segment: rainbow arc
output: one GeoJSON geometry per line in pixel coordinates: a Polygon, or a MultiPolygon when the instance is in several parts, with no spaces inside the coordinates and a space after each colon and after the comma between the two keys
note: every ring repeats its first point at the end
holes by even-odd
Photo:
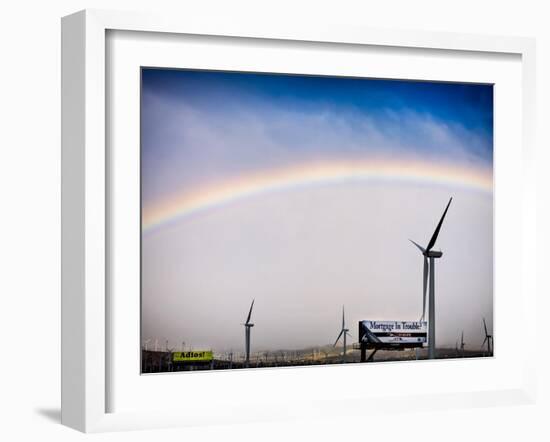
{"type": "Polygon", "coordinates": [[[151,232],[161,226],[193,214],[229,204],[236,201],[268,193],[315,185],[356,181],[373,182],[407,183],[443,185],[492,194],[493,188],[493,178],[490,170],[472,167],[422,162],[371,161],[330,161],[305,164],[262,171],[245,175],[191,191],[184,191],[173,194],[156,203],[142,208],[142,227],[143,233],[151,232]]]}

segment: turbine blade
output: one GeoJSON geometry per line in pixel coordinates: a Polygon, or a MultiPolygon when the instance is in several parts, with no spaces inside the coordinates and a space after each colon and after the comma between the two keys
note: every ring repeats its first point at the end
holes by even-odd
{"type": "Polygon", "coordinates": [[[345,318],[344,307],[343,305],[342,312],[342,329],[345,329],[345,318]]]}
{"type": "Polygon", "coordinates": [[[484,327],[485,335],[488,336],[488,332],[486,324],[485,318],[483,318],[483,323],[484,327]]]}
{"type": "Polygon", "coordinates": [[[249,324],[251,317],[253,307],[254,303],[255,300],[253,298],[253,301],[252,301],[248,316],[245,324],[249,324]]]}
{"type": "Polygon", "coordinates": [[[427,291],[428,277],[429,267],[428,260],[426,256],[424,256],[423,278],[423,307],[421,320],[423,321],[425,316],[426,300],[427,291]]]}
{"type": "Polygon", "coordinates": [[[486,336],[482,344],[482,348],[484,346],[488,339],[486,336]]]}
{"type": "Polygon", "coordinates": [[[452,201],[452,197],[451,197],[441,218],[430,240],[426,249],[429,252],[433,247],[434,246],[440,231],[443,222],[449,207],[452,201]]]}
{"type": "Polygon", "coordinates": [[[343,333],[344,333],[344,330],[342,329],[335,342],[333,346],[335,347],[343,333]]]}
{"type": "Polygon", "coordinates": [[[427,251],[424,248],[414,241],[409,239],[410,242],[413,243],[423,254],[427,251]]]}

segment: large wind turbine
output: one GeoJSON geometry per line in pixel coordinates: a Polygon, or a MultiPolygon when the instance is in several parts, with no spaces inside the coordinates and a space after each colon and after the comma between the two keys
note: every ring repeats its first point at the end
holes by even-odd
{"type": "Polygon", "coordinates": [[[243,325],[245,326],[245,351],[246,355],[245,364],[247,368],[249,366],[250,356],[250,330],[254,325],[254,324],[250,322],[251,318],[252,311],[254,303],[254,299],[251,304],[249,312],[246,321],[243,325]]]}
{"type": "Polygon", "coordinates": [[[490,356],[491,354],[491,349],[492,339],[492,335],[489,334],[488,331],[486,324],[485,318],[483,318],[483,324],[484,328],[485,338],[482,344],[482,348],[487,342],[487,352],[490,356]]]}
{"type": "Polygon", "coordinates": [[[347,347],[346,342],[346,337],[348,336],[352,337],[349,333],[349,329],[346,328],[345,323],[345,316],[344,307],[343,305],[342,312],[342,327],[340,332],[334,344],[335,347],[342,336],[343,338],[343,351],[342,362],[345,362],[346,352],[347,347]]]}
{"type": "Polygon", "coordinates": [[[428,273],[429,275],[429,312],[428,335],[429,346],[428,351],[428,359],[435,359],[435,259],[442,257],[443,253],[440,251],[432,251],[435,244],[441,228],[442,224],[453,198],[450,198],[448,203],[442,216],[426,248],[422,247],[414,241],[410,240],[421,252],[424,257],[423,280],[423,309],[420,321],[424,321],[426,302],[426,293],[428,282],[428,273]]]}

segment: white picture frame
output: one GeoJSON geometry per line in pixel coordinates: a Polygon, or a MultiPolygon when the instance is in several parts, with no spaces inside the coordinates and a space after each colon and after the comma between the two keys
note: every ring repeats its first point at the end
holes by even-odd
{"type": "MultiPolygon", "coordinates": [[[[366,414],[370,406],[357,407],[364,395],[311,401],[310,407],[297,403],[290,411],[278,403],[259,411],[245,401],[237,402],[234,413],[213,412],[208,414],[198,405],[194,413],[181,408],[132,411],[109,411],[109,392],[113,387],[109,373],[112,356],[108,342],[111,314],[108,293],[110,281],[108,243],[112,233],[106,228],[112,201],[109,191],[107,167],[107,134],[106,130],[108,85],[106,79],[107,48],[106,35],[112,31],[135,31],[179,35],[215,36],[228,39],[239,38],[284,41],[288,45],[301,42],[375,47],[467,52],[483,58],[484,54],[509,54],[519,57],[521,65],[521,121],[516,122],[521,131],[521,142],[517,152],[521,159],[521,191],[516,198],[521,204],[518,222],[509,227],[509,233],[520,237],[521,268],[519,308],[525,318],[534,318],[536,310],[535,251],[536,247],[535,198],[535,178],[532,172],[535,162],[534,108],[535,104],[535,41],[527,38],[364,29],[309,25],[298,28],[278,24],[230,23],[221,24],[187,17],[154,16],[150,14],[87,10],[63,18],[62,25],[62,349],[62,424],[86,432],[254,421],[332,415],[338,405],[339,413],[366,414]]],[[[521,371],[512,384],[486,390],[480,389],[458,393],[434,392],[420,396],[416,392],[403,393],[398,409],[406,410],[412,404],[423,409],[495,405],[502,403],[533,403],[535,392],[536,353],[533,349],[536,323],[530,321],[521,329],[526,343],[521,371]]],[[[376,407],[383,410],[395,410],[394,396],[378,396],[376,407]]],[[[266,377],[280,376],[275,369],[257,376],[256,382],[265,382],[266,377]]],[[[233,382],[242,382],[242,375],[228,374],[233,382]]],[[[170,383],[170,377],[164,376],[164,384],[170,383]]],[[[479,366],[469,366],[473,370],[480,370],[479,366]]]]}

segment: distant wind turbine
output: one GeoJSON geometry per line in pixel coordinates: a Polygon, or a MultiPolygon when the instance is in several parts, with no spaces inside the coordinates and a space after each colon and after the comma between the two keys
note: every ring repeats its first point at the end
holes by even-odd
{"type": "Polygon", "coordinates": [[[462,357],[464,357],[464,350],[465,346],[464,337],[464,333],[462,330],[461,339],[460,349],[461,351],[462,357]]]}
{"type": "Polygon", "coordinates": [[[250,330],[254,325],[254,324],[250,322],[251,318],[251,316],[254,304],[254,299],[251,304],[249,312],[246,321],[243,325],[245,326],[245,354],[246,352],[245,363],[246,367],[250,366],[249,365],[250,359],[250,330]]]}
{"type": "Polygon", "coordinates": [[[433,251],[432,249],[435,245],[437,239],[443,222],[449,207],[452,201],[451,197],[439,222],[426,248],[424,248],[415,242],[410,240],[421,252],[424,257],[423,278],[423,309],[420,321],[424,321],[426,304],[426,293],[428,282],[428,274],[429,276],[429,313],[428,336],[429,343],[428,352],[428,359],[435,359],[435,259],[442,257],[443,253],[440,251],[433,251]]]}
{"type": "MultiPolygon", "coordinates": [[[[168,368],[168,371],[172,371],[172,355],[175,348],[168,348],[167,346],[167,351],[168,355],[166,356],[168,368]]],[[[168,341],[167,342],[168,344],[168,341]]]]}
{"type": "Polygon", "coordinates": [[[346,352],[347,347],[346,342],[346,338],[347,336],[352,337],[349,333],[349,329],[346,328],[345,323],[345,316],[344,307],[343,305],[342,312],[342,327],[340,332],[334,344],[334,348],[342,336],[343,338],[343,349],[342,362],[345,362],[346,352]]]}
{"type": "Polygon", "coordinates": [[[483,318],[483,324],[484,328],[485,338],[482,344],[482,349],[486,342],[487,344],[487,352],[490,356],[491,355],[491,351],[492,337],[493,339],[492,335],[489,334],[488,331],[486,323],[485,318],[483,318]]]}
{"type": "Polygon", "coordinates": [[[147,351],[148,349],[148,344],[151,340],[152,339],[148,339],[144,341],[144,350],[147,351]]]}

